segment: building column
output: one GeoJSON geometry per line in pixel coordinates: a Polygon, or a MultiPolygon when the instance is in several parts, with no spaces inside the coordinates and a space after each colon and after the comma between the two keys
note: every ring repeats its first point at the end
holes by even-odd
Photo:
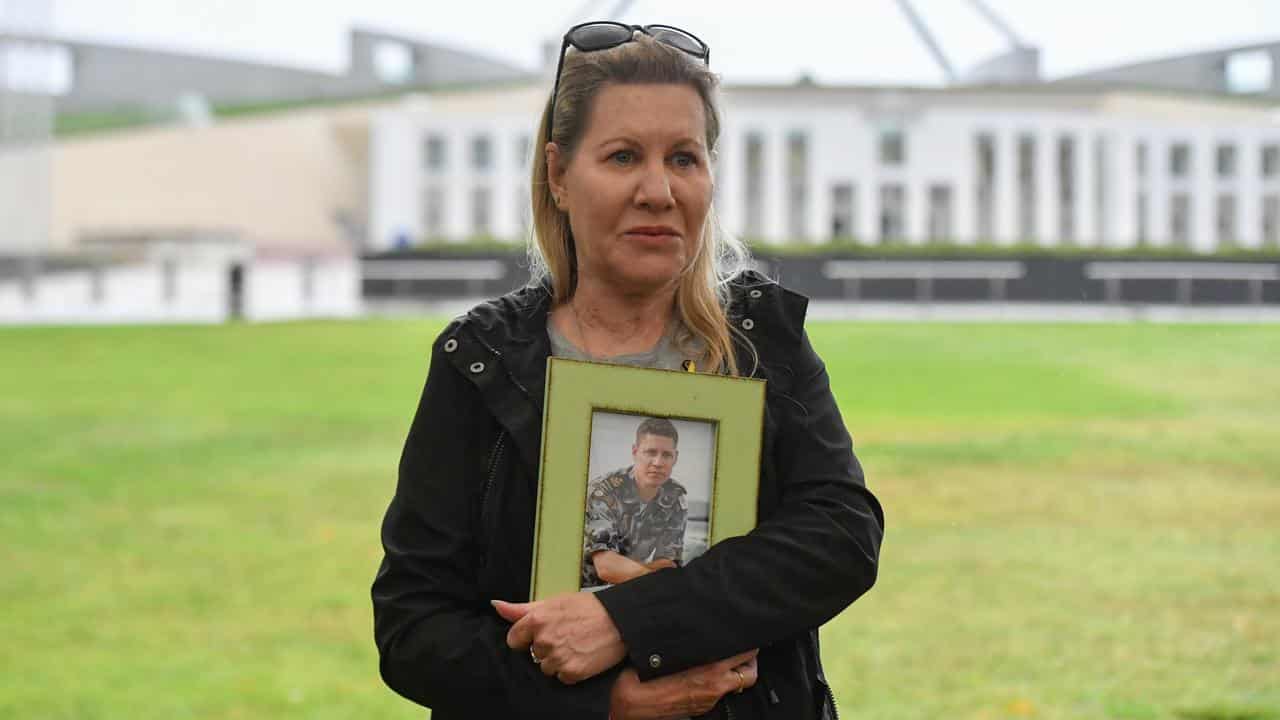
{"type": "Polygon", "coordinates": [[[411,242],[422,238],[424,231],[422,224],[425,181],[420,149],[421,137],[417,124],[405,114],[397,111],[378,114],[371,123],[370,134],[368,187],[369,209],[367,242],[371,250],[386,250],[394,248],[401,238],[411,242]]]}
{"type": "Polygon", "coordinates": [[[904,234],[909,244],[921,244],[926,240],[927,226],[925,215],[927,211],[927,191],[919,176],[911,172],[909,168],[901,174],[899,182],[904,192],[903,224],[904,234]]]}
{"type": "MultiPolygon", "coordinates": [[[[1137,176],[1135,164],[1136,146],[1134,135],[1126,128],[1113,128],[1106,136],[1106,194],[1105,201],[1109,220],[1106,224],[1107,234],[1099,240],[1101,244],[1111,247],[1129,248],[1136,245],[1137,227],[1137,176]]],[[[1150,157],[1148,157],[1148,173],[1150,170],[1150,157]]]]}
{"type": "Polygon", "coordinates": [[[810,240],[814,243],[822,243],[829,242],[832,238],[832,219],[833,205],[831,195],[831,187],[835,180],[831,176],[818,172],[816,167],[810,172],[809,189],[809,218],[807,224],[810,240]]]}
{"type": "Polygon", "coordinates": [[[976,218],[976,189],[974,183],[974,170],[970,153],[962,154],[971,161],[958,168],[952,179],[952,204],[953,220],[952,225],[953,243],[963,245],[972,245],[976,234],[975,228],[976,218]]]}
{"type": "Polygon", "coordinates": [[[762,222],[764,239],[771,243],[788,243],[794,240],[787,235],[787,140],[787,132],[785,128],[772,127],[762,131],[765,145],[763,174],[764,204],[762,222]]]}
{"type": "Polygon", "coordinates": [[[1147,180],[1148,194],[1148,222],[1149,244],[1158,247],[1165,247],[1171,244],[1170,203],[1171,186],[1170,179],[1170,163],[1169,156],[1172,145],[1168,136],[1160,133],[1153,133],[1148,142],[1147,180]]]}
{"type": "Polygon", "coordinates": [[[509,132],[500,127],[492,131],[492,166],[486,179],[490,195],[490,234],[499,239],[516,240],[519,234],[514,198],[508,190],[513,184],[514,169],[519,165],[516,149],[517,133],[509,132]]]}
{"type": "Polygon", "coordinates": [[[1094,147],[1095,135],[1088,126],[1079,129],[1074,135],[1075,141],[1074,163],[1075,183],[1075,245],[1090,247],[1097,244],[1096,219],[1095,205],[1097,176],[1094,147]]]}
{"type": "Polygon", "coordinates": [[[712,169],[715,186],[714,195],[714,205],[719,225],[726,232],[735,237],[742,238],[745,227],[745,217],[742,212],[741,194],[744,190],[741,176],[745,169],[744,152],[740,129],[732,125],[726,125],[722,131],[716,160],[712,169]]]}
{"type": "Polygon", "coordinates": [[[1213,252],[1218,246],[1216,215],[1217,207],[1216,157],[1215,153],[1216,141],[1210,133],[1198,132],[1191,137],[1190,142],[1192,159],[1190,190],[1192,208],[1190,246],[1197,252],[1213,252]]]}
{"type": "Polygon", "coordinates": [[[1248,248],[1257,248],[1261,246],[1262,203],[1263,187],[1261,175],[1261,141],[1255,130],[1246,135],[1235,137],[1237,149],[1237,176],[1234,183],[1235,188],[1237,213],[1236,222],[1237,236],[1240,246],[1248,248]]]}
{"type": "Polygon", "coordinates": [[[1017,239],[1018,194],[1017,161],[1017,138],[1014,132],[1006,128],[998,128],[993,131],[995,179],[994,180],[993,239],[998,245],[1010,245],[1017,239]]]}
{"type": "Polygon", "coordinates": [[[1057,170],[1057,151],[1058,133],[1052,129],[1046,129],[1036,134],[1035,141],[1036,201],[1036,216],[1037,244],[1043,246],[1058,246],[1061,241],[1059,234],[1059,186],[1057,170]]]}
{"type": "Polygon", "coordinates": [[[821,194],[824,189],[819,185],[816,159],[818,154],[819,138],[812,125],[798,130],[805,139],[804,176],[802,180],[804,191],[804,200],[799,212],[803,226],[803,235],[793,240],[810,244],[821,241],[829,233],[823,232],[822,226],[826,222],[817,220],[818,211],[825,202],[821,194]]]}
{"type": "Polygon", "coordinates": [[[855,234],[861,244],[879,244],[879,179],[875,129],[873,125],[864,122],[859,125],[852,141],[858,145],[857,156],[859,160],[853,178],[855,190],[855,234]]]}

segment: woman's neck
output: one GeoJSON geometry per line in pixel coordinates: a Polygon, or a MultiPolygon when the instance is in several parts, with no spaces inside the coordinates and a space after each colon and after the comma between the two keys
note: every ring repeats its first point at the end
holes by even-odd
{"type": "Polygon", "coordinates": [[[649,351],[658,343],[667,329],[674,312],[675,286],[646,295],[629,295],[618,293],[598,284],[583,282],[577,287],[573,297],[553,312],[553,320],[558,331],[591,357],[603,358],[649,351]]]}

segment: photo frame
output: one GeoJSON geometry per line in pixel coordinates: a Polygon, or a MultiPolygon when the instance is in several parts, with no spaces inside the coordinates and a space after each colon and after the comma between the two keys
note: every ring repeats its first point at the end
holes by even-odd
{"type": "Polygon", "coordinates": [[[748,533],[757,523],[757,495],[763,436],[765,380],[550,358],[548,362],[530,595],[533,600],[624,581],[630,572],[645,572],[686,563],[720,540],[748,533]]]}

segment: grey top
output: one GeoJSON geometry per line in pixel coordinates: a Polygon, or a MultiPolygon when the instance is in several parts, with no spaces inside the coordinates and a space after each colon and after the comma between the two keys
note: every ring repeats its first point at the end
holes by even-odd
{"type": "MultiPolygon", "coordinates": [[[[675,330],[679,326],[678,322],[672,322],[654,347],[645,352],[620,355],[604,358],[593,358],[575,345],[557,330],[549,318],[547,324],[547,330],[551,345],[552,356],[577,360],[588,360],[640,367],[675,370],[683,370],[682,362],[690,356],[680,350],[679,343],[675,342],[675,330]]],[[[700,361],[701,352],[694,356],[700,361]]]]}

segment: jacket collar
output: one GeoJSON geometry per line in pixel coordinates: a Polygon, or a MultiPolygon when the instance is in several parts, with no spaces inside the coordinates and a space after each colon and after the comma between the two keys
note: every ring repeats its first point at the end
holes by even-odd
{"type": "MultiPolygon", "coordinates": [[[[466,324],[490,357],[497,360],[508,383],[475,377],[491,410],[516,441],[524,459],[536,474],[539,457],[546,369],[551,350],[547,327],[553,293],[548,279],[474,307],[466,316],[466,324]]],[[[729,321],[751,341],[755,354],[735,337],[740,367],[754,370],[753,375],[781,379],[770,369],[786,363],[793,353],[785,350],[800,346],[807,301],[803,296],[786,290],[756,272],[741,273],[730,285],[729,321]]]]}

